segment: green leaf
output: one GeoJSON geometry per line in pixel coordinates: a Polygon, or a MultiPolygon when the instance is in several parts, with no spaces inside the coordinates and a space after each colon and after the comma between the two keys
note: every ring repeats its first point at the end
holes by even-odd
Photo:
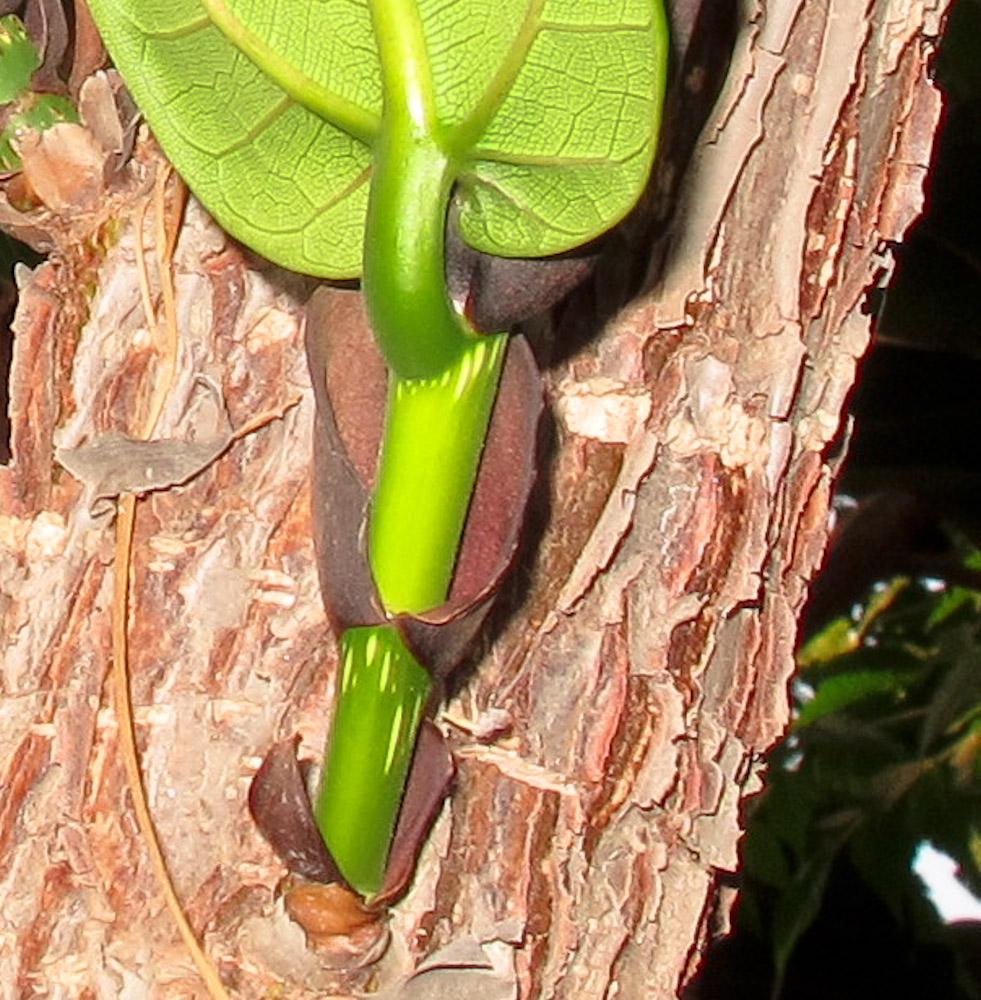
{"type": "Polygon", "coordinates": [[[163,147],[200,199],[230,233],[274,261],[290,268],[330,277],[353,276],[360,271],[362,232],[367,201],[370,152],[364,141],[377,126],[381,95],[367,6],[340,1],[322,3],[208,2],[185,0],[96,0],[89,5],[111,54],[163,147]],[[328,67],[333,69],[329,94],[320,82],[328,67]],[[351,136],[357,125],[363,135],[351,136]],[[280,53],[291,52],[288,63],[280,53]]]}
{"type": "Polygon", "coordinates": [[[871,670],[852,670],[829,677],[822,681],[814,697],[804,704],[796,721],[797,726],[805,726],[830,713],[840,711],[867,697],[878,694],[893,694],[899,696],[910,682],[918,676],[919,670],[902,670],[875,669],[871,670]]]}
{"type": "MultiPolygon", "coordinates": [[[[927,631],[937,628],[960,611],[976,614],[981,606],[981,592],[966,587],[954,585],[945,589],[936,600],[936,604],[925,625],[927,631]]],[[[961,548],[967,548],[962,560],[964,566],[974,570],[981,570],[981,552],[962,543],[961,548]]]]}
{"type": "MultiPolygon", "coordinates": [[[[467,9],[467,28],[441,44],[429,32],[438,107],[454,127],[449,142],[466,166],[461,173],[460,232],[470,244],[489,253],[508,256],[537,256],[565,251],[601,234],[631,208],[647,180],[654,152],[666,60],[666,31],[660,6],[646,0],[485,0],[453,6],[467,9]],[[486,44],[474,28],[497,21],[496,38],[482,59],[475,52],[486,44]],[[472,37],[463,48],[457,43],[468,34],[472,37]]],[[[431,1],[421,6],[437,9],[446,5],[431,1]]]]}
{"type": "Polygon", "coordinates": [[[788,887],[801,860],[811,847],[813,819],[818,800],[819,789],[816,781],[797,781],[795,773],[773,767],[769,774],[765,791],[752,803],[748,812],[747,836],[742,843],[741,856],[743,869],[751,879],[782,890],[788,887]]]}
{"type": "Polygon", "coordinates": [[[860,645],[862,637],[854,621],[847,616],[839,616],[829,622],[819,631],[806,640],[797,653],[796,658],[798,668],[805,668],[821,664],[856,649],[860,645]]]}
{"type": "Polygon", "coordinates": [[[16,141],[19,135],[26,131],[42,132],[57,124],[65,122],[77,122],[79,118],[77,110],[67,98],[54,94],[29,92],[17,102],[19,108],[8,120],[0,135],[0,169],[9,170],[19,169],[21,162],[16,141]]]}
{"type": "Polygon", "coordinates": [[[977,626],[964,625],[949,630],[942,637],[940,652],[945,668],[931,694],[923,724],[919,749],[924,752],[932,747],[981,701],[981,661],[977,649],[977,626]]]}
{"type": "Polygon", "coordinates": [[[451,162],[461,204],[459,224],[465,239],[480,249],[507,255],[544,255],[566,250],[599,235],[631,209],[647,180],[657,134],[667,56],[663,11],[655,0],[335,0],[271,3],[267,0],[92,0],[90,6],[112,55],[165,150],[202,201],[228,231],[278,264],[324,277],[351,277],[360,273],[373,150],[381,130],[383,84],[402,45],[388,46],[387,37],[401,41],[416,23],[423,43],[416,69],[432,96],[434,137],[451,162]]]}
{"type": "Polygon", "coordinates": [[[20,19],[13,14],[0,18],[0,104],[8,103],[28,88],[32,74],[40,64],[40,58],[20,19]]]}
{"type": "Polygon", "coordinates": [[[797,654],[797,663],[800,668],[816,667],[823,663],[831,662],[844,655],[858,649],[865,643],[868,633],[877,626],[883,615],[888,615],[896,602],[909,588],[909,580],[905,577],[896,577],[872,588],[864,601],[860,620],[854,621],[846,615],[830,620],[819,632],[808,638],[797,654]]]}
{"type": "MultiPolygon", "coordinates": [[[[977,593],[956,588],[940,593],[918,583],[898,579],[868,595],[861,623],[842,619],[828,626],[805,647],[806,667],[799,678],[815,692],[802,706],[790,740],[770,754],[771,771],[760,807],[750,815],[744,855],[752,920],[766,929],[780,978],[822,901],[830,862],[854,868],[900,923],[910,926],[920,941],[938,939],[940,924],[909,864],[918,844],[926,838],[955,859],[975,891],[981,882],[977,828],[981,792],[973,766],[981,739],[971,728],[979,717],[977,593]]],[[[965,560],[976,567],[976,553],[965,560]]]]}
{"type": "Polygon", "coordinates": [[[918,832],[911,827],[907,816],[901,811],[873,816],[858,830],[848,846],[849,859],[866,884],[882,901],[900,926],[918,927],[920,937],[928,939],[938,923],[936,912],[926,899],[921,881],[911,869],[918,842],[928,836],[924,828],[918,832]]]}

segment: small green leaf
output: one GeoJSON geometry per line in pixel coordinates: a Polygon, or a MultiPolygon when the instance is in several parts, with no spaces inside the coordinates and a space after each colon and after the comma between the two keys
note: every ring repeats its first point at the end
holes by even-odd
{"type": "Polygon", "coordinates": [[[813,698],[802,706],[795,725],[805,726],[830,713],[841,711],[858,701],[877,694],[901,694],[905,687],[918,676],[919,671],[898,669],[898,670],[877,669],[873,670],[852,670],[834,675],[823,680],[813,698]]]}
{"type": "Polygon", "coordinates": [[[956,729],[958,723],[963,723],[981,701],[981,661],[977,649],[977,628],[966,625],[951,630],[943,636],[939,657],[946,667],[931,693],[921,733],[920,748],[922,752],[932,749],[941,738],[956,729]]]}
{"type": "MultiPolygon", "coordinates": [[[[961,586],[949,586],[939,595],[935,607],[926,622],[926,630],[929,631],[939,626],[962,610],[976,613],[981,607],[981,592],[961,586]]],[[[981,570],[981,552],[970,546],[962,561],[965,567],[975,570],[981,570]]]]}
{"type": "Polygon", "coordinates": [[[32,74],[40,64],[40,58],[20,19],[13,14],[0,18],[0,104],[8,103],[28,88],[32,74]]]}
{"type": "Polygon", "coordinates": [[[803,644],[799,650],[796,657],[798,668],[805,668],[823,663],[853,650],[861,643],[861,637],[855,622],[847,616],[841,616],[832,620],[803,644]]]}

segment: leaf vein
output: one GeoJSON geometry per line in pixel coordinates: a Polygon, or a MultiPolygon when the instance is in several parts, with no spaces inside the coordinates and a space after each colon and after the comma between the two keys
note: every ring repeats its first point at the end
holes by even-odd
{"type": "Polygon", "coordinates": [[[531,0],[525,17],[510,49],[497,72],[478,103],[466,119],[453,129],[450,140],[453,147],[457,151],[471,148],[485,131],[487,126],[507,97],[534,41],[540,31],[541,13],[546,0],[531,0]]]}
{"type": "Polygon", "coordinates": [[[200,0],[210,20],[235,48],[247,57],[293,100],[328,122],[370,146],[381,127],[378,117],[371,111],[325,88],[288,62],[266,42],[244,25],[229,9],[225,0],[200,0]]]}

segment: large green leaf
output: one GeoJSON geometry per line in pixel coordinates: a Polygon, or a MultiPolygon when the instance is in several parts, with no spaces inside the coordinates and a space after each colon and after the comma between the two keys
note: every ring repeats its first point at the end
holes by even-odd
{"type": "Polygon", "coordinates": [[[602,233],[632,207],[645,183],[653,156],[667,54],[663,13],[654,0],[252,0],[91,0],[90,5],[111,53],[164,148],[205,205],[232,234],[280,265],[324,277],[359,275],[374,142],[380,133],[386,66],[378,55],[400,49],[384,46],[385,34],[404,32],[405,19],[414,20],[424,42],[420,63],[436,112],[435,138],[453,163],[461,209],[459,225],[465,239],[480,250],[505,255],[544,255],[568,250],[602,233]]]}

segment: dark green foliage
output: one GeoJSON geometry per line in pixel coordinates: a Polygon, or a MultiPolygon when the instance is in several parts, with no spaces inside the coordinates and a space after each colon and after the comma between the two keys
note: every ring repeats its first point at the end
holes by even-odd
{"type": "Polygon", "coordinates": [[[921,531],[924,511],[935,526],[955,523],[972,544],[960,543],[961,563],[977,568],[980,542],[977,385],[981,372],[981,298],[979,297],[981,199],[976,176],[981,161],[981,0],[956,0],[936,67],[937,78],[949,98],[928,189],[928,213],[899,251],[899,264],[878,323],[875,348],[860,375],[852,404],[856,427],[843,480],[844,491],[866,499],[871,494],[916,498],[893,532],[876,517],[852,548],[829,589],[864,608],[860,621],[810,612],[815,632],[800,653],[796,719],[786,741],[771,754],[766,791],[748,805],[741,894],[733,934],[711,952],[690,996],[734,1000],[744,997],[832,997],[834,1000],[882,994],[895,998],[981,997],[981,923],[943,925],[910,866],[918,845],[927,840],[959,863],[961,878],[981,895],[981,619],[978,593],[951,585],[940,591],[914,579],[925,575],[966,582],[975,575],[960,563],[948,540],[921,531]],[[873,580],[885,581],[861,596],[873,580]]]}
{"type": "MultiPolygon", "coordinates": [[[[819,632],[799,653],[801,668],[796,685],[798,712],[788,739],[771,755],[767,790],[750,804],[743,854],[745,885],[737,917],[740,929],[769,944],[776,996],[809,930],[827,904],[829,887],[847,869],[855,873],[887,919],[927,946],[945,942],[946,931],[910,867],[919,844],[926,840],[956,859],[970,888],[981,891],[981,594],[961,588],[938,589],[926,583],[898,579],[871,595],[859,622],[836,620],[819,632]]],[[[963,975],[958,996],[977,996],[977,985],[963,975]]],[[[977,566],[981,558],[973,552],[966,561],[977,566]]]]}

